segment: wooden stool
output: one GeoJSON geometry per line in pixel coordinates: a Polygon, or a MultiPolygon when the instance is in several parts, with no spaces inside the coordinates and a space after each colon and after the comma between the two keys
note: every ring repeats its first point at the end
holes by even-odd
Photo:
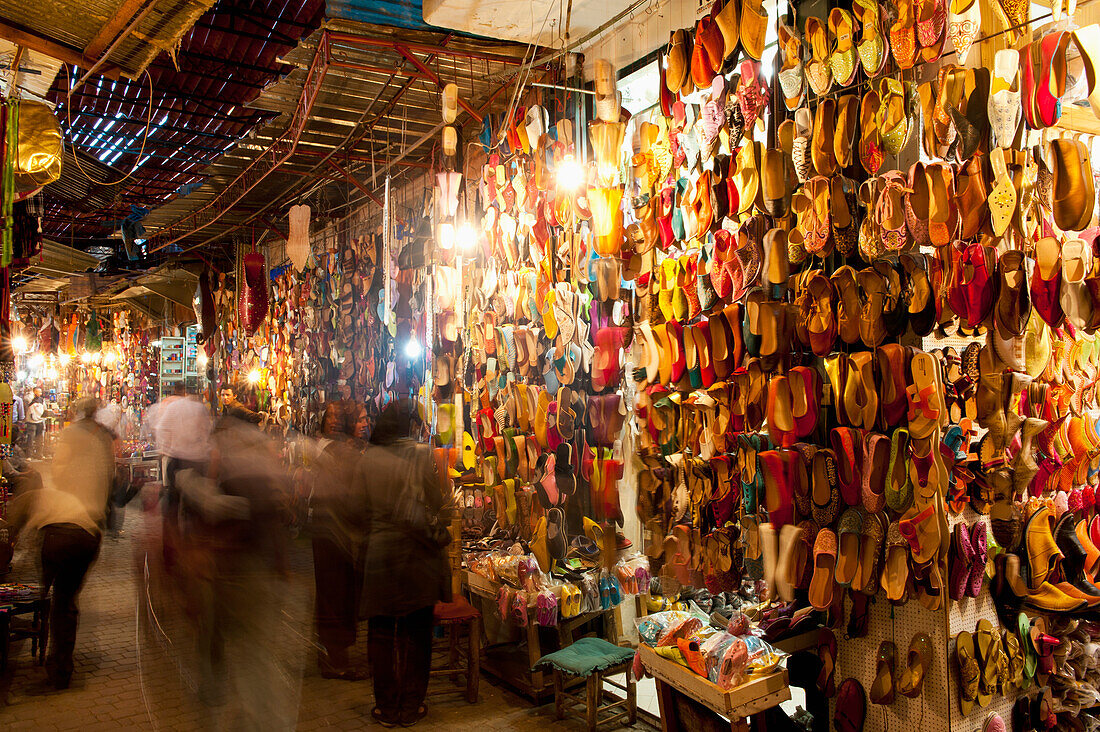
{"type": "Polygon", "coordinates": [[[587,637],[578,640],[571,646],[543,657],[537,665],[549,665],[553,667],[556,719],[563,719],[567,712],[576,712],[583,707],[589,732],[594,732],[600,724],[633,726],[637,717],[636,682],[632,674],[633,651],[613,644],[603,639],[587,637]],[[602,704],[604,682],[625,692],[627,697],[609,704],[602,704]],[[621,685],[605,677],[625,672],[626,685],[621,685]],[[571,687],[578,687],[583,678],[585,687],[584,694],[570,691],[571,687]],[[600,712],[611,714],[600,720],[600,712]]]}
{"type": "Polygon", "coordinates": [[[448,675],[456,685],[461,675],[466,675],[466,700],[470,703],[476,703],[478,699],[480,671],[480,627],[481,613],[462,597],[456,597],[452,603],[437,603],[434,610],[434,626],[446,628],[449,642],[446,665],[431,668],[431,676],[448,675]],[[462,626],[467,628],[468,645],[464,652],[459,645],[459,631],[462,626]],[[461,661],[464,656],[466,661],[464,669],[461,661]]]}

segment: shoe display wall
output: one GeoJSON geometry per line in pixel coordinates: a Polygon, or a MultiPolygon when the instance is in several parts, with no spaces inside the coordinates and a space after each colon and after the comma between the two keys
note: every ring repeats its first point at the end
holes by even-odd
{"type": "Polygon", "coordinates": [[[1100,370],[1097,200],[1090,139],[1059,125],[1066,107],[1094,100],[1098,30],[1065,19],[1033,18],[1019,4],[925,0],[831,8],[825,16],[771,18],[757,1],[718,0],[692,29],[674,30],[660,58],[661,104],[633,116],[616,107],[605,61],[597,64],[595,120],[587,124],[592,161],[581,162],[571,119],[553,120],[529,147],[493,146],[474,181],[483,225],[469,281],[463,378],[486,494],[496,496],[498,528],[521,525],[509,497],[550,474],[531,467],[542,453],[567,446],[556,467],[577,474],[553,509],[566,536],[598,524],[604,537],[624,522],[620,490],[638,491],[635,503],[661,611],[698,591],[765,621],[775,641],[817,624],[848,635],[827,649],[827,694],[847,690],[832,706],[839,728],[995,729],[1052,727],[1093,688],[1055,649],[1064,628],[1085,648],[1093,636],[1084,614],[1100,606],[1100,523],[1094,498],[1100,478],[1100,370]],[[779,28],[772,69],[761,67],[764,29],[779,28]],[[1088,78],[1067,79],[1078,55],[1088,78]],[[885,713],[856,711],[867,698],[885,713]]]}

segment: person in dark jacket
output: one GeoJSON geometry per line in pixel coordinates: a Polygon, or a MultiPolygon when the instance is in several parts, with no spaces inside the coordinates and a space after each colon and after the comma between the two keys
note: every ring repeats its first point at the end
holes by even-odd
{"type": "Polygon", "coordinates": [[[241,402],[239,390],[227,385],[220,390],[220,398],[222,406],[222,414],[252,424],[258,425],[264,422],[267,415],[261,412],[254,412],[241,402]]]}
{"type": "Polygon", "coordinates": [[[356,641],[359,602],[362,589],[362,532],[356,521],[358,512],[352,504],[353,473],[360,454],[352,435],[355,406],[339,400],[326,403],[321,434],[317,439],[313,489],[310,500],[312,541],[316,589],[315,610],[318,638],[322,650],[318,656],[322,677],[355,680],[365,678],[363,671],[349,666],[348,650],[356,641]]]}
{"type": "Polygon", "coordinates": [[[442,477],[438,474],[430,448],[409,439],[420,422],[412,402],[400,399],[383,408],[366,449],[356,469],[356,485],[364,489],[367,536],[363,585],[362,613],[369,618],[368,645],[375,695],[374,719],[384,726],[413,725],[426,715],[425,699],[430,670],[433,609],[437,602],[450,600],[451,579],[446,547],[449,542],[442,477]]]}

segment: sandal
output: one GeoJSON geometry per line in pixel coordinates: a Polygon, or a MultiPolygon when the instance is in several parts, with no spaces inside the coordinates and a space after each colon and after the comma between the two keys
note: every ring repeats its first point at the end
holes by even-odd
{"type": "Polygon", "coordinates": [[[908,666],[901,674],[898,686],[898,691],[907,697],[915,698],[921,694],[924,680],[930,671],[933,658],[933,647],[928,635],[923,632],[919,632],[913,636],[909,648],[907,660],[908,666]]]}
{"type": "Polygon", "coordinates": [[[960,709],[964,715],[968,715],[978,697],[980,669],[977,659],[974,638],[970,633],[964,631],[959,633],[956,639],[955,649],[960,681],[960,694],[959,701],[960,709]]]}
{"type": "Polygon", "coordinates": [[[891,641],[883,641],[878,648],[876,675],[869,693],[870,700],[873,704],[888,705],[893,703],[895,696],[895,682],[896,648],[891,641]]]}

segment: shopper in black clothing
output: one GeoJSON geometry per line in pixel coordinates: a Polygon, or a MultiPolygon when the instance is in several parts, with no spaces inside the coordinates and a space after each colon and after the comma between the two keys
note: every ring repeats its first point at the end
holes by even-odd
{"type": "Polygon", "coordinates": [[[442,478],[437,472],[431,450],[409,438],[419,421],[412,402],[402,400],[386,405],[371,436],[371,444],[359,462],[356,472],[355,485],[362,488],[366,499],[367,541],[364,576],[363,612],[369,619],[369,652],[375,695],[374,719],[384,726],[413,725],[427,714],[424,704],[430,671],[432,614],[436,602],[451,600],[451,579],[446,547],[449,542],[442,478]]]}
{"type": "Polygon", "coordinates": [[[232,417],[247,423],[258,425],[265,421],[266,415],[261,412],[252,411],[240,401],[238,392],[232,386],[223,386],[219,393],[222,406],[222,416],[232,417]]]}

